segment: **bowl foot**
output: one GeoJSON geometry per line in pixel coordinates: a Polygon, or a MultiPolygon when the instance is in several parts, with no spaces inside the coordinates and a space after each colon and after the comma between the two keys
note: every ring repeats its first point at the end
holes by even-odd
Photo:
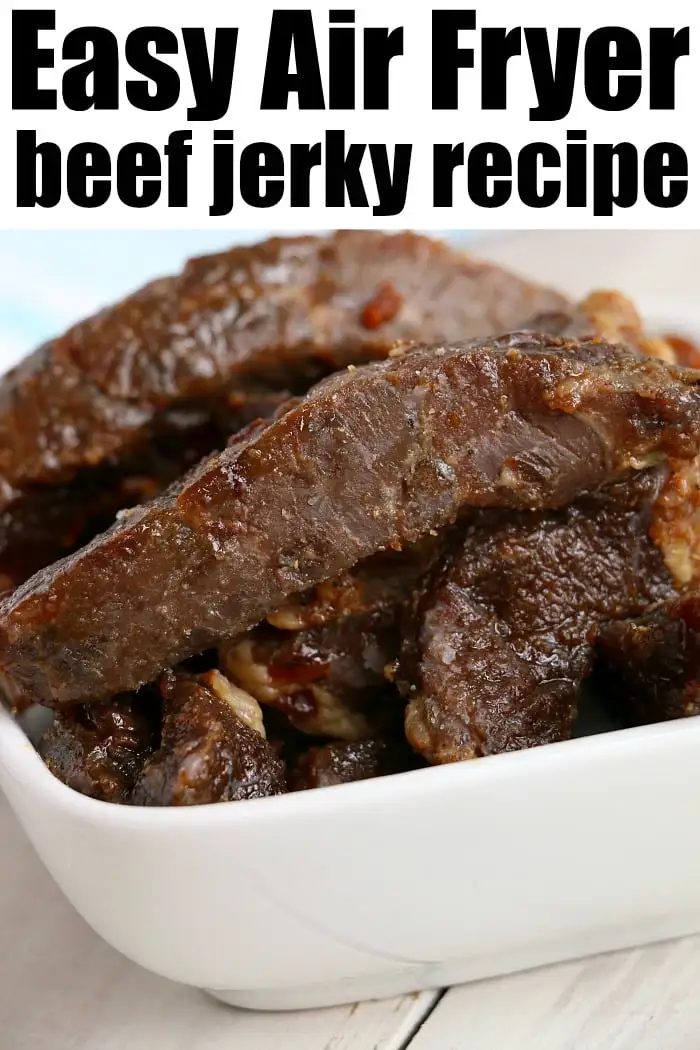
{"type": "Polygon", "coordinates": [[[304,986],[246,990],[206,989],[207,993],[222,1002],[243,1009],[263,1011],[284,1011],[312,1009],[387,998],[481,980],[561,962],[673,939],[700,932],[700,916],[694,914],[652,920],[644,924],[636,923],[627,928],[603,929],[575,939],[569,937],[558,943],[532,944],[523,949],[489,956],[477,952],[465,959],[396,967],[389,972],[375,973],[318,984],[309,984],[304,986]]]}
{"type": "Polygon", "coordinates": [[[382,999],[438,987],[431,978],[432,967],[417,967],[408,970],[381,975],[374,974],[359,978],[352,978],[328,983],[287,988],[245,990],[205,989],[208,995],[228,1005],[243,1009],[261,1011],[287,1011],[313,1009],[354,1003],[365,1000],[382,999]]]}

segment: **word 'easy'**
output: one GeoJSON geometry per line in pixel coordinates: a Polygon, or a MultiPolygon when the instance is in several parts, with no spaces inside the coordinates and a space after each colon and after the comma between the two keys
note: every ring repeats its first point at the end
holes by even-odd
{"type": "MultiPolygon", "coordinates": [[[[537,103],[528,110],[531,119],[553,121],[564,119],[571,110],[577,86],[596,109],[613,112],[629,110],[644,98],[650,110],[675,109],[677,62],[691,53],[689,28],[652,27],[644,43],[630,28],[603,25],[585,36],[579,27],[560,27],[555,36],[542,27],[478,28],[475,9],[431,11],[431,105],[434,110],[458,110],[469,92],[478,89],[481,110],[505,110],[532,91],[537,103]],[[461,43],[475,33],[473,47],[461,43]]],[[[75,28],[56,43],[54,10],[13,11],[12,50],[12,106],[18,110],[54,110],[61,103],[71,111],[115,110],[126,100],[132,107],[151,112],[168,110],[177,104],[184,86],[195,101],[187,110],[188,121],[211,121],[225,118],[231,106],[240,31],[238,27],[218,27],[208,38],[203,27],[182,28],[177,32],[162,26],[136,27],[122,42],[109,29],[95,25],[75,28]],[[60,84],[56,68],[61,64],[60,84]]],[[[275,10],[272,14],[260,96],[260,110],[286,110],[293,101],[302,110],[389,110],[392,62],[404,56],[404,27],[372,27],[356,30],[354,10],[331,10],[323,48],[320,52],[313,12],[301,10],[275,10]]],[[[410,61],[424,63],[424,55],[414,55],[410,61]]]]}

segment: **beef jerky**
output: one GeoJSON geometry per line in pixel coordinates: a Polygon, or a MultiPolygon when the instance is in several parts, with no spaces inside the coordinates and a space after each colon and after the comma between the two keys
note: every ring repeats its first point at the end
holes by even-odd
{"type": "Polygon", "coordinates": [[[635,349],[642,353],[673,363],[694,367],[696,362],[689,358],[683,359],[671,341],[664,337],[653,338],[646,333],[643,320],[632,302],[618,291],[599,290],[591,293],[574,306],[558,312],[544,314],[532,319],[528,327],[568,338],[583,340],[599,339],[611,343],[620,343],[635,349]]]}
{"type": "Polygon", "coordinates": [[[581,685],[593,667],[592,629],[603,620],[633,615],[674,592],[674,582],[649,534],[653,505],[664,481],[659,469],[639,474],[560,512],[507,515],[485,511],[466,531],[444,569],[429,586],[418,605],[415,632],[406,645],[401,673],[410,700],[405,717],[408,740],[422,756],[434,763],[452,762],[566,739],[571,735],[581,685]]]}
{"type": "Polygon", "coordinates": [[[116,512],[139,501],[138,481],[147,476],[154,494],[199,457],[223,447],[229,436],[256,416],[270,417],[281,402],[337,368],[385,356],[395,339],[456,339],[518,327],[535,309],[557,309],[565,304],[563,297],[420,236],[348,231],[325,238],[276,239],[191,261],[180,276],[156,281],[42,347],[0,381],[0,573],[4,590],[13,588],[43,566],[70,552],[110,524],[116,512]],[[176,470],[149,471],[147,461],[166,444],[176,470]],[[199,456],[186,455],[193,438],[199,456]]]}
{"type": "Polygon", "coordinates": [[[236,439],[227,450],[208,459],[154,502],[136,509],[79,552],[41,572],[16,591],[0,608],[0,662],[9,699],[28,695],[40,703],[59,705],[126,691],[155,678],[159,672],[252,626],[292,595],[339,574],[383,548],[400,549],[452,523],[468,507],[555,509],[627,472],[671,457],[696,455],[700,433],[699,374],[597,342],[578,344],[543,336],[522,334],[452,347],[416,348],[390,360],[330,377],[275,422],[236,439]]]}
{"type": "Polygon", "coordinates": [[[311,749],[301,758],[290,779],[291,790],[302,790],[339,785],[401,772],[416,767],[416,759],[406,749],[381,739],[372,739],[358,742],[335,742],[311,749]]]}
{"type": "Polygon", "coordinates": [[[179,806],[257,798],[283,793],[286,789],[285,766],[261,733],[250,704],[241,705],[241,697],[234,694],[216,671],[196,678],[180,673],[163,675],[160,686],[164,702],[161,746],[146,763],[136,781],[131,800],[134,805],[179,806]]]}
{"type": "MultiPolygon", "coordinates": [[[[652,338],[645,331],[643,320],[631,301],[617,291],[595,291],[570,309],[533,319],[532,327],[570,338],[601,339],[614,343],[622,343],[644,354],[687,367],[697,367],[700,363],[700,354],[690,341],[670,335],[652,338]]],[[[688,585],[700,580],[700,460],[671,462],[664,492],[657,503],[651,535],[663,551],[667,565],[679,585],[688,585]]]]}
{"type": "Polygon", "coordinates": [[[413,590],[439,553],[440,539],[429,536],[403,551],[384,551],[368,558],[338,577],[323,581],[308,591],[292,595],[286,603],[268,613],[266,618],[269,624],[287,632],[322,626],[332,620],[353,615],[361,615],[386,609],[396,609],[411,596],[413,590]]]}
{"type": "Polygon", "coordinates": [[[3,488],[18,490],[29,484],[64,481],[81,469],[122,458],[125,451],[149,443],[154,424],[167,425],[168,411],[194,402],[217,410],[261,383],[274,390],[302,391],[321,376],[349,364],[384,356],[396,340],[451,340],[513,329],[537,311],[562,307],[562,297],[412,233],[396,236],[366,231],[339,233],[327,238],[305,237],[273,240],[190,261],[180,276],[158,280],[47,344],[5,376],[0,387],[0,478],[3,488]]]}
{"type": "Polygon", "coordinates": [[[597,681],[616,709],[632,724],[652,723],[700,714],[700,597],[696,591],[672,599],[638,619],[607,623],[597,633],[597,681]]]}
{"type": "Polygon", "coordinates": [[[127,802],[137,777],[147,759],[157,745],[160,707],[156,699],[148,692],[135,696],[119,696],[105,704],[87,704],[56,714],[52,725],[40,741],[38,750],[50,771],[71,788],[91,797],[108,802],[127,802]]]}
{"type": "Polygon", "coordinates": [[[152,498],[204,456],[225,445],[231,433],[262,414],[268,417],[289,400],[288,395],[277,393],[265,396],[259,390],[254,398],[217,417],[193,406],[186,411],[170,412],[168,425],[155,427],[147,446],[116,464],[106,463],[92,469],[80,471],[71,481],[52,485],[35,484],[14,493],[6,491],[0,511],[0,574],[5,580],[3,590],[12,590],[41,568],[81,547],[95,535],[110,526],[120,511],[152,498]]]}

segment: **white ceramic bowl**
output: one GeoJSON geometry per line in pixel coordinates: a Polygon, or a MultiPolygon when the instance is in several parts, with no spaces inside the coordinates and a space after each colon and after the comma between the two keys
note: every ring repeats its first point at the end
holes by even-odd
{"type": "Polygon", "coordinates": [[[0,709],[0,781],[22,825],[51,874],[86,921],[119,951],[155,973],[207,990],[227,1002],[248,1008],[275,1009],[315,1007],[441,986],[700,931],[700,852],[696,838],[700,820],[700,719],[605,734],[478,761],[275,798],[186,809],[139,809],[98,802],[74,792],[52,777],[12,716],[0,709]]]}
{"type": "MultiPolygon", "coordinates": [[[[589,737],[459,765],[421,770],[383,779],[255,801],[181,809],[142,809],[105,804],[71,791],[49,773],[21,728],[0,705],[0,784],[43,862],[80,914],[113,946],[152,972],[204,989],[232,1005],[265,1009],[307,1008],[436,987],[700,931],[700,849],[695,837],[700,826],[700,718],[589,737]]],[[[675,308],[655,315],[674,318],[673,329],[688,334],[699,331],[696,317],[684,322],[675,308]]]]}

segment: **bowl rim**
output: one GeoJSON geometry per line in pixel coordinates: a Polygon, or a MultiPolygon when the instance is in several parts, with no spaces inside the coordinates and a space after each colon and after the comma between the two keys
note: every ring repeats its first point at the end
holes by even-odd
{"type": "Polygon", "coordinates": [[[136,807],[93,799],[65,785],[50,771],[9,709],[0,703],[0,785],[11,780],[18,791],[29,795],[49,812],[58,810],[84,823],[137,832],[167,831],[173,828],[216,829],[258,823],[272,824],[332,813],[409,805],[415,796],[440,795],[453,791],[487,791],[492,784],[536,776],[557,776],[559,771],[587,769],[641,752],[653,758],[654,751],[664,743],[697,735],[700,750],[700,716],[605,732],[450,765],[427,767],[363,781],[235,803],[211,803],[189,807],[136,807]]]}

